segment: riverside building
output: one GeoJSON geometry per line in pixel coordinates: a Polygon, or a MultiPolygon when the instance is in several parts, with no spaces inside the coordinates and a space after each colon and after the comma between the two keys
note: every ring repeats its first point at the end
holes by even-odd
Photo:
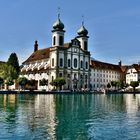
{"type": "Polygon", "coordinates": [[[52,40],[51,47],[40,49],[38,47],[38,43],[39,42],[35,41],[34,48],[34,52],[30,55],[28,59],[23,62],[23,66],[21,70],[21,74],[26,77],[30,80],[32,79],[36,80],[37,83],[35,88],[40,90],[44,88],[44,87],[40,86],[40,81],[44,78],[48,81],[46,86],[45,87],[46,91],[47,90],[51,90],[54,88],[50,84],[51,81],[58,77],[64,77],[66,81],[66,83],[63,87],[63,89],[70,90],[77,90],[88,89],[93,90],[99,88],[103,86],[106,87],[107,83],[108,83],[112,80],[116,80],[118,81],[123,80],[122,78],[124,73],[123,72],[121,68],[121,65],[117,65],[109,64],[97,61],[91,59],[90,51],[88,49],[88,38],[89,38],[87,29],[85,27],[83,21],[81,26],[77,32],[77,36],[72,39],[69,43],[64,43],[65,37],[65,35],[64,24],[61,22],[59,14],[57,19],[56,21],[53,25],[52,34],[52,40]]]}
{"type": "Polygon", "coordinates": [[[130,81],[140,81],[140,64],[132,64],[134,65],[129,66],[126,73],[126,83],[129,84],[132,82],[130,81]]]}

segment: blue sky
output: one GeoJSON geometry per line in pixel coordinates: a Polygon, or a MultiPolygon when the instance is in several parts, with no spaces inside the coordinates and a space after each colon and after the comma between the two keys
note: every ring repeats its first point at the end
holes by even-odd
{"type": "Polygon", "coordinates": [[[121,59],[124,64],[128,64],[137,63],[140,59],[140,0],[72,0],[68,1],[64,0],[1,0],[0,3],[0,60],[7,61],[7,60],[11,52],[16,52],[21,63],[33,52],[33,48],[34,42],[37,39],[39,43],[39,48],[43,48],[51,46],[51,32],[52,26],[55,21],[57,17],[57,11],[58,7],[61,7],[61,19],[65,25],[65,42],[68,42],[72,39],[77,35],[77,31],[81,24],[82,20],[82,15],[84,15],[85,25],[89,32],[89,50],[91,51],[92,57],[99,60],[112,63],[117,63],[121,59]]]}

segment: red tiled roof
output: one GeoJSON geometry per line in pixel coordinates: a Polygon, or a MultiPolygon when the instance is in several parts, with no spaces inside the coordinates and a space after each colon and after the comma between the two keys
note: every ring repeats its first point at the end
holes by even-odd
{"type": "Polygon", "coordinates": [[[123,73],[127,73],[126,72],[128,68],[128,66],[121,66],[121,69],[123,73]]]}
{"type": "Polygon", "coordinates": [[[64,46],[64,48],[69,48],[71,44],[69,43],[65,43],[64,46]]]}
{"type": "Polygon", "coordinates": [[[131,66],[135,68],[137,72],[140,72],[140,64],[134,64],[131,66]]]}
{"type": "MultiPolygon", "coordinates": [[[[34,61],[45,59],[49,58],[50,50],[51,47],[47,48],[38,50],[37,51],[32,53],[30,57],[25,61],[24,60],[23,64],[28,63],[34,61]]],[[[64,46],[65,49],[69,48],[71,44],[72,43],[65,43],[64,46]]]]}
{"type": "Polygon", "coordinates": [[[113,70],[117,71],[122,72],[121,67],[118,65],[107,63],[99,61],[93,60],[91,60],[91,67],[93,68],[102,69],[113,70]]]}
{"type": "Polygon", "coordinates": [[[44,48],[46,49],[42,49],[35,51],[37,52],[32,53],[30,57],[25,61],[24,60],[23,65],[24,63],[28,63],[33,61],[42,60],[40,59],[45,59],[49,58],[50,50],[50,48],[44,48]]]}

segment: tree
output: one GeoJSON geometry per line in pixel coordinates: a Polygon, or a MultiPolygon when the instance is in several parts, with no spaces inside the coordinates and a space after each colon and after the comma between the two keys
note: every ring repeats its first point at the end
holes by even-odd
{"type": "Polygon", "coordinates": [[[119,83],[118,81],[111,81],[111,86],[114,87],[115,87],[115,90],[116,88],[119,83]]]}
{"type": "Polygon", "coordinates": [[[13,66],[9,65],[5,63],[5,64],[0,65],[0,77],[5,80],[12,79],[12,80],[17,78],[17,73],[13,66]]]}
{"type": "Polygon", "coordinates": [[[36,87],[36,80],[32,79],[30,80],[28,80],[28,84],[27,84],[29,89],[32,90],[34,90],[36,87]]]}
{"type": "Polygon", "coordinates": [[[7,79],[6,83],[9,87],[10,86],[14,84],[14,81],[11,79],[7,79]]]}
{"type": "Polygon", "coordinates": [[[62,86],[66,84],[65,79],[63,77],[59,77],[57,78],[50,83],[51,85],[56,87],[57,90],[58,86],[60,90],[62,90],[62,86]]]}
{"type": "Polygon", "coordinates": [[[108,90],[110,87],[111,89],[111,84],[109,82],[107,85],[108,90]]]}
{"type": "Polygon", "coordinates": [[[18,79],[18,83],[21,87],[21,88],[25,89],[25,87],[28,83],[28,79],[25,77],[19,77],[18,79]]]}
{"type": "Polygon", "coordinates": [[[11,81],[14,81],[12,80],[17,79],[17,73],[13,66],[9,65],[7,63],[1,64],[0,67],[0,78],[4,79],[4,84],[8,85],[5,87],[7,90],[7,86],[10,84],[11,85],[12,84],[11,81]]]}
{"type": "Polygon", "coordinates": [[[130,86],[134,87],[133,88],[133,91],[135,91],[135,89],[138,85],[139,87],[139,82],[137,81],[131,81],[130,86]]]}
{"type": "Polygon", "coordinates": [[[44,77],[41,81],[40,79],[40,85],[43,86],[47,85],[48,83],[48,79],[47,81],[44,77]]]}
{"type": "Polygon", "coordinates": [[[20,70],[18,58],[16,54],[17,53],[11,53],[11,54],[8,59],[7,64],[13,66],[16,70],[17,74],[19,74],[20,70]]]}

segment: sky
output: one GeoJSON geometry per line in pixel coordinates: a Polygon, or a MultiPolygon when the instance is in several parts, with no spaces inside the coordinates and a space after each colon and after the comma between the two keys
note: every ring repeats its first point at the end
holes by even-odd
{"type": "Polygon", "coordinates": [[[61,19],[65,26],[65,42],[69,42],[77,36],[77,31],[81,25],[83,19],[82,17],[84,14],[84,24],[89,33],[89,44],[88,48],[93,58],[105,62],[117,64],[121,60],[123,64],[131,64],[140,62],[140,0],[69,0],[71,1],[65,0],[1,0],[0,3],[0,61],[6,61],[11,53],[15,52],[19,59],[20,64],[28,58],[33,51],[34,41],[38,39],[39,48],[45,48],[51,46],[51,32],[53,23],[56,21],[58,12],[58,7],[60,7],[60,11],[61,19]]]}

